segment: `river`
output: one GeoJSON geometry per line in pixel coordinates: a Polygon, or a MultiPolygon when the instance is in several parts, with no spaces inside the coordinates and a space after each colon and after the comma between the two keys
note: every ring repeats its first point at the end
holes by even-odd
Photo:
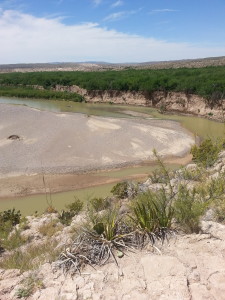
{"type": "MultiPolygon", "coordinates": [[[[171,120],[180,122],[182,126],[193,133],[196,137],[207,138],[205,137],[219,138],[224,136],[225,129],[224,124],[206,119],[202,118],[171,114],[160,114],[156,109],[145,107],[127,106],[108,104],[102,104],[76,103],[68,101],[40,100],[23,99],[0,97],[0,103],[3,103],[17,105],[24,105],[41,110],[45,110],[55,112],[60,112],[81,113],[89,115],[118,118],[154,118],[166,120],[171,120]]],[[[91,197],[109,196],[111,188],[115,184],[107,184],[99,186],[86,188],[73,191],[53,194],[51,197],[53,206],[59,209],[64,208],[65,204],[73,201],[74,197],[78,197],[86,202],[91,197]]],[[[0,203],[0,211],[14,207],[21,210],[24,215],[32,213],[36,210],[40,212],[45,209],[49,201],[51,196],[47,195],[48,199],[46,201],[46,195],[29,195],[25,197],[21,197],[2,199],[0,203]]],[[[124,168],[121,170],[114,170],[101,173],[101,176],[105,176],[108,178],[115,178],[118,180],[122,180],[128,176],[148,174],[155,168],[147,165],[134,168],[124,168]]],[[[177,165],[171,165],[171,169],[179,166],[177,165]]]]}

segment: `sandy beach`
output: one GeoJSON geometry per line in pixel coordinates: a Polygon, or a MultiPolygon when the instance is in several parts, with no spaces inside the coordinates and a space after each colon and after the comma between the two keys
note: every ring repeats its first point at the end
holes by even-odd
{"type": "Polygon", "coordinates": [[[10,180],[16,184],[17,179],[19,184],[21,176],[25,176],[25,178],[34,178],[43,174],[50,176],[68,175],[73,176],[80,173],[129,165],[138,164],[144,161],[150,161],[154,159],[152,152],[155,148],[160,155],[164,156],[182,157],[187,153],[194,142],[194,138],[176,122],[171,121],[151,119],[147,120],[139,119],[118,119],[89,116],[80,114],[66,113],[56,113],[45,111],[41,111],[23,106],[14,105],[0,104],[0,187],[4,191],[5,182],[10,180]],[[12,135],[18,135],[20,139],[12,140],[7,138],[12,135]]]}

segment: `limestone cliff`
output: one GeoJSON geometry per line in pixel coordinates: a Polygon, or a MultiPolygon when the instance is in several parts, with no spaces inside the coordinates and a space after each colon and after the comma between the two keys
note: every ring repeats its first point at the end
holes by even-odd
{"type": "Polygon", "coordinates": [[[109,103],[131,105],[135,105],[153,107],[157,108],[164,112],[176,112],[195,115],[221,121],[224,119],[224,109],[225,99],[215,103],[214,105],[210,105],[208,101],[204,98],[200,96],[192,94],[188,94],[181,92],[167,92],[157,91],[152,93],[141,91],[126,91],[108,90],[104,91],[98,90],[94,90],[88,91],[77,86],[63,86],[57,85],[54,90],[61,91],[75,92],[84,96],[87,102],[94,103],[109,103]]]}

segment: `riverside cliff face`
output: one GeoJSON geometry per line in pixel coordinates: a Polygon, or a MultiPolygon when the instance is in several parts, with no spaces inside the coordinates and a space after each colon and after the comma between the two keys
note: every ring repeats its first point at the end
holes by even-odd
{"type": "Polygon", "coordinates": [[[127,91],[105,90],[107,91],[96,90],[88,91],[77,86],[63,86],[57,85],[54,90],[61,91],[75,92],[85,97],[86,101],[92,103],[109,103],[131,105],[135,105],[152,107],[160,109],[161,111],[176,112],[195,115],[212,119],[222,121],[224,118],[225,98],[212,106],[209,105],[205,98],[197,95],[191,94],[187,94],[180,92],[163,92],[159,91],[150,93],[141,91],[127,91]]]}

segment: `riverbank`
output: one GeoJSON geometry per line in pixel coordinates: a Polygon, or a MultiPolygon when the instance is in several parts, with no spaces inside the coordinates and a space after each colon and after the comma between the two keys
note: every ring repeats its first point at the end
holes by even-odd
{"type": "Polygon", "coordinates": [[[208,119],[217,121],[224,122],[225,99],[212,100],[210,101],[201,96],[189,93],[180,92],[176,92],[156,91],[149,93],[142,91],[129,91],[103,90],[93,90],[89,91],[81,88],[75,85],[69,86],[56,85],[54,90],[60,92],[67,92],[80,94],[89,103],[107,103],[129,105],[133,105],[149,107],[156,108],[162,113],[169,113],[173,112],[188,115],[203,117],[208,119]]]}
{"type": "MultiPolygon", "coordinates": [[[[51,191],[56,192],[115,182],[117,180],[97,174],[93,176],[87,173],[102,169],[109,169],[138,164],[145,161],[150,161],[154,159],[152,151],[154,147],[160,155],[180,158],[188,152],[191,146],[195,142],[193,136],[181,127],[179,123],[165,120],[115,119],[111,118],[91,117],[82,114],[58,113],[37,110],[21,106],[1,104],[0,119],[1,117],[0,140],[1,154],[0,163],[1,177],[0,182],[1,196],[23,195],[33,193],[40,193],[44,192],[42,175],[49,176],[51,183],[51,191]],[[12,135],[18,135],[18,140],[7,139],[12,135]],[[77,176],[83,172],[87,174],[77,176]]],[[[137,177],[146,176],[146,172],[139,173],[137,177]]]]}

